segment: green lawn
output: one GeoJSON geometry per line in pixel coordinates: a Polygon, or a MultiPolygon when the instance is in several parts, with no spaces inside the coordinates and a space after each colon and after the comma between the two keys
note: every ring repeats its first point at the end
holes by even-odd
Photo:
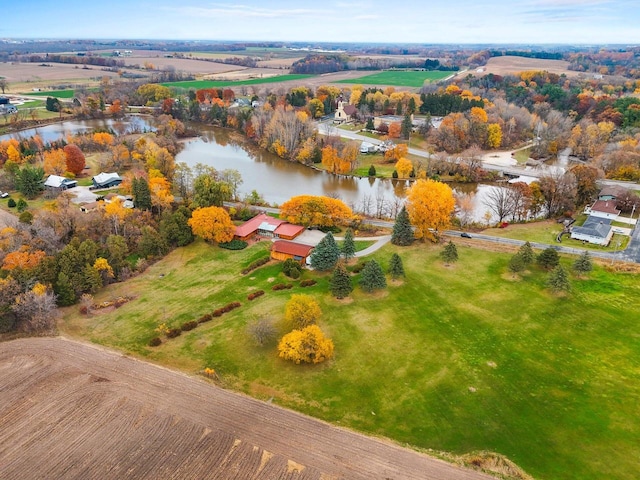
{"type": "Polygon", "coordinates": [[[300,74],[286,74],[271,77],[261,78],[256,78],[247,80],[235,81],[219,81],[207,80],[187,81],[162,83],[163,86],[190,89],[199,89],[219,87],[230,86],[259,84],[274,83],[295,80],[302,80],[313,76],[314,75],[300,74]]]}
{"type": "MultiPolygon", "coordinates": [[[[357,252],[364,250],[369,247],[375,243],[375,241],[361,240],[354,240],[355,250],[357,252]]],[[[341,249],[345,241],[341,240],[340,241],[336,241],[337,244],[341,249]]]]}
{"type": "Polygon", "coordinates": [[[420,87],[426,82],[431,82],[441,80],[457,72],[447,71],[412,71],[390,70],[356,78],[341,80],[335,83],[364,84],[373,84],[399,86],[420,87]]]}
{"type": "Polygon", "coordinates": [[[54,98],[70,99],[74,97],[75,91],[76,90],[70,89],[66,90],[47,91],[31,92],[23,92],[23,94],[31,96],[56,97],[54,98]]]}
{"type": "MultiPolygon", "coordinates": [[[[481,233],[489,235],[526,241],[550,244],[557,244],[556,239],[557,235],[562,231],[562,226],[553,220],[547,220],[520,224],[512,224],[505,228],[489,228],[482,231],[481,233]]],[[[590,250],[613,251],[626,248],[629,241],[629,236],[614,234],[610,243],[607,247],[582,242],[582,241],[572,239],[567,235],[563,235],[561,245],[566,247],[579,248],[590,250]]],[[[586,217],[586,215],[578,215],[575,225],[581,225],[586,217]]]]}
{"type": "MultiPolygon", "coordinates": [[[[243,277],[239,272],[252,261],[267,254],[268,242],[235,253],[200,243],[176,250],[137,277],[102,290],[96,302],[129,294],[136,298],[115,311],[88,317],[79,316],[77,306],[65,310],[61,328],[64,334],[88,339],[192,374],[208,366],[216,370],[223,385],[340,425],[419,447],[460,454],[483,449],[504,454],[537,479],[637,479],[640,432],[638,417],[640,381],[637,317],[640,310],[640,283],[634,274],[612,274],[597,266],[588,279],[572,278],[572,294],[555,296],[545,288],[546,274],[535,267],[520,280],[506,273],[509,255],[459,247],[460,262],[446,268],[437,257],[442,247],[421,244],[401,249],[388,244],[374,255],[386,270],[392,252],[401,253],[408,279],[372,296],[356,288],[351,301],[335,301],[328,293],[329,274],[305,272],[302,278],[316,278],[318,285],[306,289],[282,275],[278,264],[269,264],[243,277]],[[291,293],[313,294],[324,310],[320,325],[335,343],[335,359],[317,366],[297,366],[278,359],[274,345],[255,347],[245,328],[255,316],[267,314],[278,320],[291,293]],[[240,301],[243,306],[155,348],[146,346],[160,322],[174,327],[233,301],[240,301]],[[280,282],[294,283],[294,289],[274,292],[269,287],[280,282]],[[265,289],[265,295],[249,303],[245,297],[254,290],[265,289]]],[[[573,257],[562,260],[568,268],[573,257]]]]}

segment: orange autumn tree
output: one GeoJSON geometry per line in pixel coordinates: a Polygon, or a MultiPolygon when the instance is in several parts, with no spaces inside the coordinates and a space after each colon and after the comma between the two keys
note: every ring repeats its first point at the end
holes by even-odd
{"type": "Polygon", "coordinates": [[[306,226],[323,226],[330,227],[340,225],[346,225],[354,220],[354,215],[351,209],[340,200],[323,196],[301,195],[292,198],[281,205],[280,212],[280,217],[291,223],[306,226]]]}
{"type": "Polygon", "coordinates": [[[451,218],[454,211],[455,201],[452,189],[444,183],[428,179],[427,180],[419,179],[410,187],[407,193],[407,209],[411,223],[415,228],[415,237],[421,239],[427,238],[433,242],[437,241],[438,231],[444,230],[450,226],[451,218]]]}
{"type": "Polygon", "coordinates": [[[61,176],[66,172],[67,166],[66,168],[67,157],[62,149],[55,149],[44,152],[44,169],[45,173],[50,175],[52,174],[61,176]]]}
{"type": "Polygon", "coordinates": [[[393,147],[385,151],[384,156],[385,161],[389,163],[397,162],[401,158],[406,157],[408,153],[408,144],[398,144],[393,147]]]}
{"type": "Polygon", "coordinates": [[[85,156],[77,145],[69,144],[64,147],[63,151],[66,157],[66,169],[70,172],[77,176],[82,172],[86,164],[85,156]]]}
{"type": "Polygon", "coordinates": [[[158,170],[152,169],[149,172],[149,178],[148,183],[151,196],[152,205],[160,210],[163,210],[171,205],[175,197],[171,193],[171,184],[158,170]]]}
{"type": "Polygon", "coordinates": [[[188,221],[194,235],[202,238],[206,241],[220,243],[228,242],[233,239],[235,228],[226,210],[220,207],[213,206],[209,207],[199,208],[193,211],[192,216],[188,221]]]}
{"type": "Polygon", "coordinates": [[[3,262],[2,269],[9,271],[17,269],[25,270],[29,270],[37,267],[46,256],[45,251],[37,250],[30,252],[27,247],[22,247],[20,250],[8,253],[5,257],[3,262]]]}

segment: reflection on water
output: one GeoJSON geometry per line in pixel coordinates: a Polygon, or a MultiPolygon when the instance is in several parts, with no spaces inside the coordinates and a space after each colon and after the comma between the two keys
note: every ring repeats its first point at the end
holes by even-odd
{"type": "Polygon", "coordinates": [[[243,183],[240,187],[241,196],[255,189],[261,194],[267,202],[280,204],[293,196],[305,194],[336,197],[357,208],[363,200],[381,198],[388,202],[395,202],[397,197],[404,197],[405,182],[393,182],[379,179],[362,178],[329,174],[297,163],[284,160],[249,143],[235,133],[212,127],[200,127],[202,137],[185,141],[183,150],[176,156],[176,162],[184,162],[190,166],[200,163],[212,166],[218,170],[235,169],[242,174],[243,183]]]}
{"type": "Polygon", "coordinates": [[[134,132],[141,132],[153,130],[151,123],[151,118],[146,116],[131,115],[121,119],[102,119],[80,120],[67,121],[20,131],[0,136],[0,141],[13,138],[20,139],[25,139],[38,134],[45,144],[79,133],[90,132],[97,129],[104,130],[113,130],[116,134],[121,135],[134,132]]]}

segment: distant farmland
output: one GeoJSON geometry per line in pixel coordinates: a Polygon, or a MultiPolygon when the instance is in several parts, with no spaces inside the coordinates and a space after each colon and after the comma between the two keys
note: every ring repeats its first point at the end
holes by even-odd
{"type": "Polygon", "coordinates": [[[383,85],[417,87],[421,87],[426,81],[431,82],[441,80],[451,75],[457,73],[452,71],[403,71],[389,70],[357,78],[342,80],[335,83],[365,84],[370,85],[374,84],[383,85]]]}
{"type": "Polygon", "coordinates": [[[199,89],[220,87],[229,86],[252,85],[257,84],[276,83],[295,80],[303,80],[311,77],[314,75],[298,74],[288,74],[284,75],[281,75],[269,77],[235,81],[231,80],[226,81],[222,80],[199,80],[193,81],[171,82],[161,84],[168,87],[183,88],[188,89],[190,88],[199,89]]]}

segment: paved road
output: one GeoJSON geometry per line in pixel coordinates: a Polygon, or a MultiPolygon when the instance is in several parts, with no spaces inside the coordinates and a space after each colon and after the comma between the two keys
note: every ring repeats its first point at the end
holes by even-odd
{"type": "Polygon", "coordinates": [[[259,400],[225,390],[205,381],[94,346],[61,338],[30,338],[1,343],[0,370],[2,377],[0,398],[0,479],[123,479],[206,478],[262,480],[290,479],[311,480],[491,480],[487,475],[458,467],[383,440],[368,437],[259,400]]]}

